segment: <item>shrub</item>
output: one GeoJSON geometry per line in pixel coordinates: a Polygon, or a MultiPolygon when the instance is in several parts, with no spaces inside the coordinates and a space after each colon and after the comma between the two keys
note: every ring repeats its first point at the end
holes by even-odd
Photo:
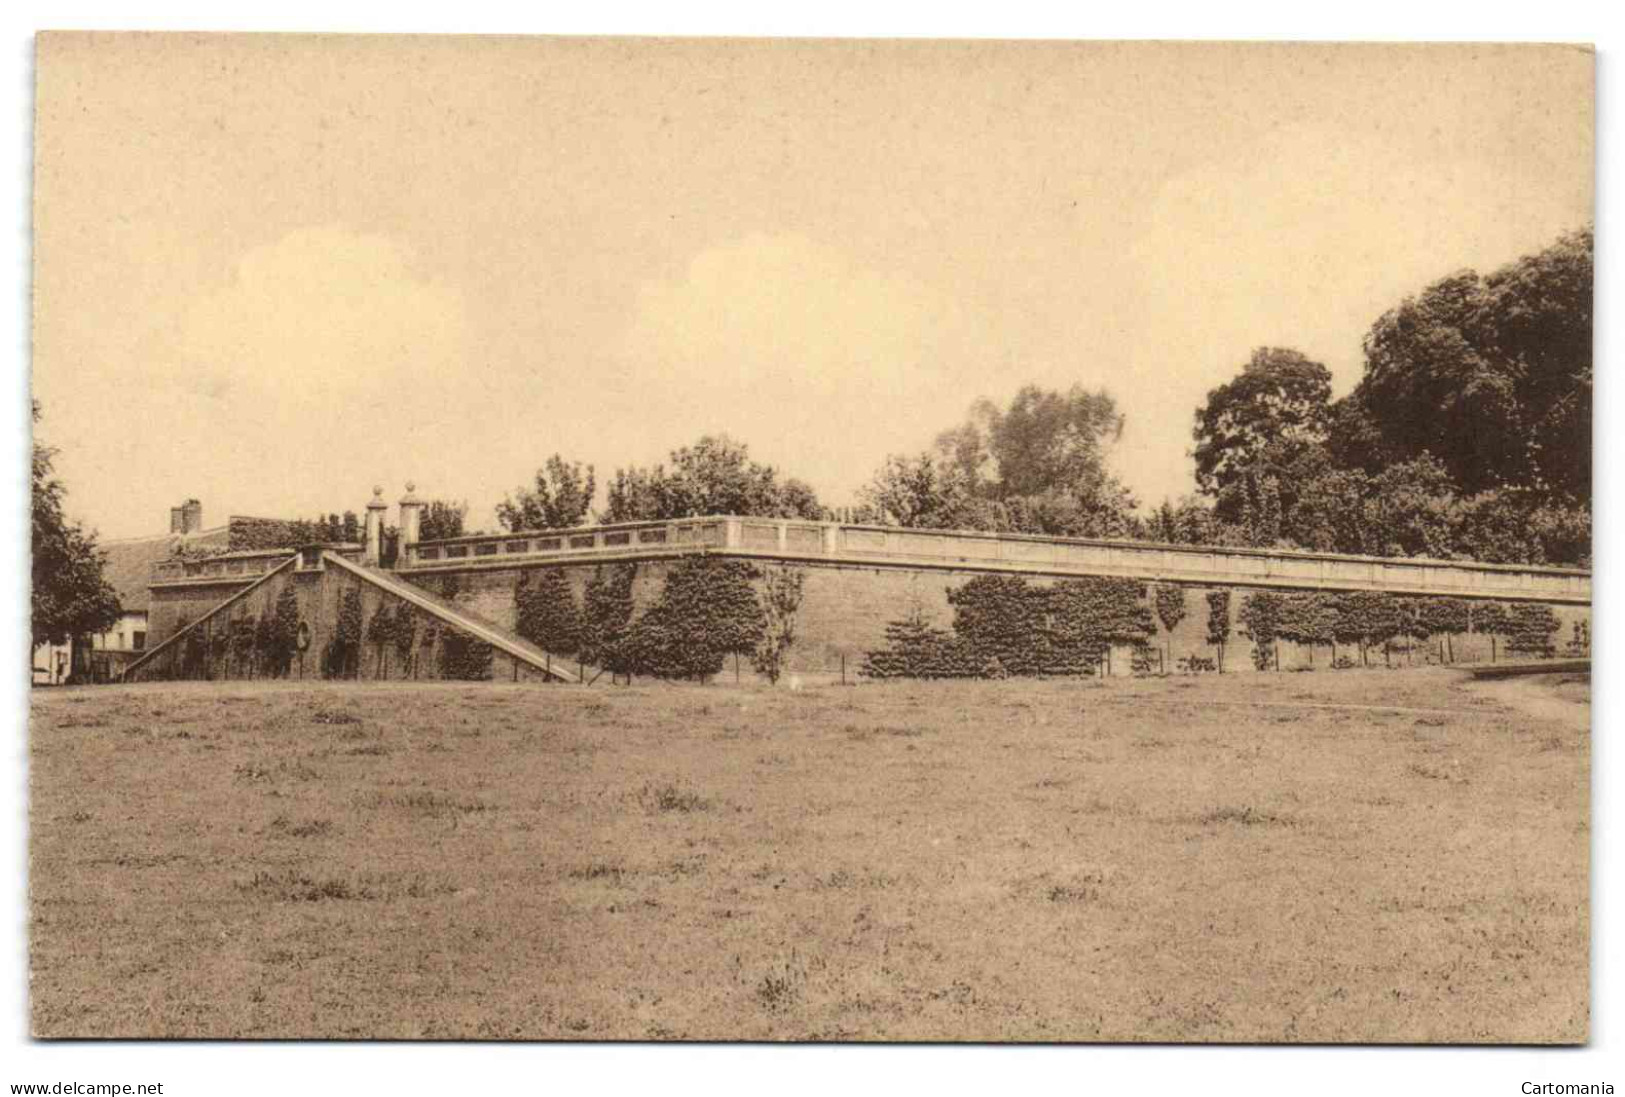
{"type": "Polygon", "coordinates": [[[461,632],[448,628],[444,632],[441,644],[440,673],[444,679],[478,681],[491,679],[493,650],[490,644],[475,639],[461,632]]]}
{"type": "Polygon", "coordinates": [[[396,610],[392,638],[397,656],[401,664],[403,676],[410,672],[412,654],[418,642],[418,611],[406,604],[399,604],[396,610]]]}
{"type": "Polygon", "coordinates": [[[861,673],[870,678],[914,678],[929,679],[973,676],[980,668],[973,663],[969,647],[946,631],[932,627],[927,623],[922,609],[915,606],[906,617],[886,625],[887,647],[866,654],[861,673]]]}

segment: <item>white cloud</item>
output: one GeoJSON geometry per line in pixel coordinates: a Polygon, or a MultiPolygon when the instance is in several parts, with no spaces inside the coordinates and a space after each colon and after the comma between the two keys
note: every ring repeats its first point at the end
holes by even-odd
{"type": "Polygon", "coordinates": [[[691,260],[681,281],[648,283],[640,289],[633,321],[615,349],[610,387],[622,399],[661,405],[660,425],[678,445],[706,430],[726,429],[752,444],[753,451],[812,481],[839,502],[877,466],[887,451],[904,448],[910,436],[936,431],[954,421],[975,394],[949,384],[945,354],[961,325],[954,308],[909,277],[860,264],[840,250],[800,233],[751,236],[704,250],[691,260]]]}
{"type": "Polygon", "coordinates": [[[305,403],[328,399],[363,399],[384,389],[435,380],[448,364],[462,358],[465,337],[462,298],[456,290],[424,280],[413,272],[409,252],[390,238],[325,227],[294,230],[274,243],[251,250],[241,260],[229,285],[198,298],[181,320],[182,367],[173,380],[213,396],[245,390],[305,403]]]}

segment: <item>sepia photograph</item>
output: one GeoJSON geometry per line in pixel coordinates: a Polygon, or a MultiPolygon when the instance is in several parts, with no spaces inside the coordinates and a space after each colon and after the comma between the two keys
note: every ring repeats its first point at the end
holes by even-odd
{"type": "Polygon", "coordinates": [[[1571,1046],[1591,1042],[1594,54],[1591,45],[58,32],[32,40],[30,684],[26,691],[26,1025],[33,1040],[402,1041],[1571,1046]]]}

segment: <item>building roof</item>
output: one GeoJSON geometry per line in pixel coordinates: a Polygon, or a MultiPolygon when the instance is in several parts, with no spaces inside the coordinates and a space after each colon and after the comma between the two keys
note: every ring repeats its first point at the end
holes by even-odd
{"type": "Polygon", "coordinates": [[[219,527],[188,536],[170,534],[138,538],[104,541],[99,546],[105,553],[104,576],[113,588],[124,612],[147,612],[149,605],[149,590],[153,566],[171,558],[178,546],[195,549],[224,549],[227,543],[228,527],[219,527]]]}

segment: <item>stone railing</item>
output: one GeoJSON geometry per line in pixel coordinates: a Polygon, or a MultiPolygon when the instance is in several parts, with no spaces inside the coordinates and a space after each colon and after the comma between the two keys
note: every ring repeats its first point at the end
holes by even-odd
{"type": "Polygon", "coordinates": [[[193,559],[173,559],[153,565],[150,582],[152,587],[244,584],[272,571],[291,556],[301,555],[300,570],[313,570],[307,559],[318,561],[313,569],[318,569],[322,551],[332,551],[353,560],[360,557],[362,547],[353,543],[336,543],[295,550],[285,548],[234,552],[193,559]]]}
{"type": "Polygon", "coordinates": [[[190,585],[249,582],[273,570],[292,555],[291,550],[280,549],[231,553],[196,559],[179,559],[161,562],[153,566],[151,580],[152,586],[173,585],[190,585]]]}
{"type": "Polygon", "coordinates": [[[661,522],[647,522],[447,539],[406,546],[398,566],[404,570],[486,568],[539,563],[652,558],[701,552],[833,565],[914,567],[1058,576],[1111,575],[1170,582],[1312,590],[1367,591],[1590,604],[1591,573],[1580,569],[1402,558],[1374,558],[1319,553],[895,528],[777,519],[718,516],[661,522]]]}
{"type": "Polygon", "coordinates": [[[585,555],[595,558],[624,555],[677,554],[709,548],[728,547],[729,524],[738,520],[718,517],[673,521],[630,523],[569,529],[466,537],[426,542],[405,546],[399,566],[405,568],[504,564],[540,558],[572,558],[585,555]]]}

